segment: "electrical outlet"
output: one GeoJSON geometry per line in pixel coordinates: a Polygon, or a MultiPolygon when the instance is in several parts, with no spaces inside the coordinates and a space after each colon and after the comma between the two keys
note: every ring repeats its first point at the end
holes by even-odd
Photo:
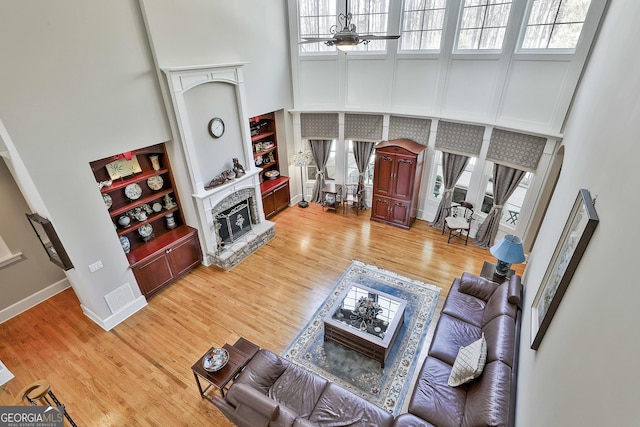
{"type": "Polygon", "coordinates": [[[100,269],[103,268],[103,265],[100,259],[98,261],[94,263],[89,265],[89,269],[91,273],[95,272],[100,269]]]}

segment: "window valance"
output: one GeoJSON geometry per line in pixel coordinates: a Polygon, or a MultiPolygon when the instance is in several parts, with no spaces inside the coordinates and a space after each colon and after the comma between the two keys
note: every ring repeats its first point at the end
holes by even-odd
{"type": "Polygon", "coordinates": [[[473,125],[444,121],[439,121],[436,135],[435,148],[443,151],[477,157],[479,155],[482,145],[485,128],[483,126],[473,125]]]}
{"type": "Polygon", "coordinates": [[[431,119],[425,119],[406,117],[394,116],[390,116],[389,127],[389,134],[388,139],[391,140],[401,138],[406,138],[411,139],[423,145],[427,145],[430,131],[431,123],[431,119]]]}
{"type": "Polygon", "coordinates": [[[535,172],[546,143],[546,138],[542,137],[498,129],[493,129],[490,140],[487,156],[488,160],[511,167],[531,172],[535,172]]]}
{"type": "Polygon", "coordinates": [[[300,113],[301,127],[301,137],[307,139],[307,138],[326,139],[336,139],[339,135],[339,118],[338,113],[300,113]]]}
{"type": "Polygon", "coordinates": [[[344,137],[346,139],[351,139],[375,141],[379,141],[382,139],[383,123],[383,115],[351,114],[345,114],[344,137]]]}

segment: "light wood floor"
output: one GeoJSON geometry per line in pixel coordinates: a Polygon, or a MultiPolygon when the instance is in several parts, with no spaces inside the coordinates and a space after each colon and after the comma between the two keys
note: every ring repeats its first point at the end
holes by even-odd
{"type": "MultiPolygon", "coordinates": [[[[409,231],[369,221],[369,210],[359,213],[323,212],[318,205],[312,203],[307,210],[292,206],[274,217],[277,237],[229,272],[201,266],[149,300],[149,305],[107,333],[82,314],[76,295],[69,289],[0,325],[0,358],[16,377],[0,389],[0,405],[10,405],[23,387],[38,379],[48,379],[55,393],[79,426],[175,426],[230,425],[211,403],[200,399],[191,368],[209,347],[232,343],[240,336],[280,354],[314,313],[352,260],[356,259],[441,287],[443,299],[453,279],[466,271],[479,274],[483,261],[495,261],[489,251],[457,240],[447,245],[446,237],[419,219],[409,231]]],[[[517,266],[516,271],[522,275],[523,266],[517,266]]]]}

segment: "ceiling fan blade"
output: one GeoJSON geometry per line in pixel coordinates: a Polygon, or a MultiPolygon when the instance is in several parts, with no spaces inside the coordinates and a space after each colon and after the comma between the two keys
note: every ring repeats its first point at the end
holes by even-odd
{"type": "Polygon", "coordinates": [[[388,40],[397,39],[401,37],[400,35],[389,35],[385,36],[373,35],[360,35],[359,38],[363,40],[388,40]]]}
{"type": "Polygon", "coordinates": [[[300,44],[315,43],[319,42],[323,42],[334,41],[334,38],[303,38],[303,40],[298,43],[300,44]]]}

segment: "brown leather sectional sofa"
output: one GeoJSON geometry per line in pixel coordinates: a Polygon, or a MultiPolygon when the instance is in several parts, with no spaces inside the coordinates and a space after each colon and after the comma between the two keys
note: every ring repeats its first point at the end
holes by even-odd
{"type": "Polygon", "coordinates": [[[515,422],[515,398],[522,295],[521,277],[515,275],[500,285],[465,272],[460,279],[455,279],[445,303],[426,359],[418,376],[408,407],[408,414],[401,414],[393,424],[398,427],[501,426],[513,426],[515,422]],[[487,343],[487,355],[486,364],[481,375],[468,383],[454,388],[448,385],[448,379],[460,347],[465,346],[479,339],[483,333],[487,343]]]}
{"type": "Polygon", "coordinates": [[[400,415],[396,419],[389,413],[346,390],[264,349],[259,351],[236,380],[225,397],[214,397],[214,403],[226,417],[240,427],[292,427],[319,426],[384,427],[513,426],[522,293],[520,279],[517,275],[500,285],[473,275],[466,273],[454,281],[441,313],[427,357],[420,371],[408,408],[409,413],[400,415]],[[487,343],[487,355],[486,364],[480,377],[458,387],[450,387],[447,382],[459,348],[479,339],[483,333],[487,343]]]}

